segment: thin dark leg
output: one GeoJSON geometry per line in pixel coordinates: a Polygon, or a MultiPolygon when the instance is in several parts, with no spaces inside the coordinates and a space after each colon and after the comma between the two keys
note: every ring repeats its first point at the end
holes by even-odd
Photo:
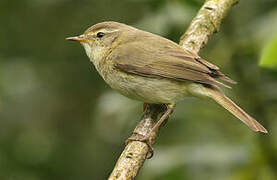
{"type": "Polygon", "coordinates": [[[144,142],[148,145],[150,156],[147,157],[147,159],[148,159],[152,158],[154,154],[154,150],[151,143],[150,138],[152,134],[152,133],[156,133],[163,123],[168,119],[170,115],[173,111],[175,106],[175,104],[170,104],[167,106],[167,110],[162,116],[159,120],[150,131],[147,135],[135,138],[133,137],[128,138],[126,142],[127,145],[130,141],[139,141],[144,142]]]}
{"type": "Polygon", "coordinates": [[[174,105],[168,105],[167,110],[159,120],[154,126],[151,130],[146,137],[146,139],[148,135],[149,136],[148,139],[151,135],[151,133],[155,132],[159,131],[158,130],[165,121],[169,118],[170,114],[172,114],[172,113],[174,109],[174,105]]]}
{"type": "Polygon", "coordinates": [[[144,103],[143,106],[143,113],[149,105],[148,103],[144,103]]]}

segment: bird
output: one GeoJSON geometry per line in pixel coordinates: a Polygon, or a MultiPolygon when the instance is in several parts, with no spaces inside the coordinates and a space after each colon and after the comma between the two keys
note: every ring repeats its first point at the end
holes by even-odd
{"type": "Polygon", "coordinates": [[[166,104],[167,110],[146,136],[135,139],[141,141],[146,142],[151,150],[152,148],[149,142],[150,135],[158,130],[161,125],[169,116],[172,112],[177,102],[183,100],[187,97],[195,97],[206,100],[211,99],[223,107],[254,131],[264,133],[268,132],[262,125],[249,115],[229,98],[225,95],[221,88],[231,88],[225,83],[235,84],[236,82],[223,74],[217,66],[205,60],[195,53],[185,49],[178,44],[170,40],[155,34],[141,30],[136,28],[119,22],[108,21],[96,24],[90,27],[82,35],[67,38],[67,40],[80,42],[84,48],[88,57],[104,80],[110,87],[129,98],[141,101],[147,104],[166,104]]]}

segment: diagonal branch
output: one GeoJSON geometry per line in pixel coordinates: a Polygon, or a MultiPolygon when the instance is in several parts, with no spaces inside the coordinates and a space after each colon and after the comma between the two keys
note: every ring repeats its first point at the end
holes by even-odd
{"type": "MultiPolygon", "coordinates": [[[[226,15],[234,4],[238,3],[239,0],[207,0],[204,4],[199,11],[197,15],[192,21],[189,27],[180,40],[180,45],[184,48],[195,53],[198,53],[200,49],[205,46],[210,36],[219,30],[221,22],[226,15]]],[[[131,141],[125,148],[118,160],[111,174],[110,175],[109,180],[117,180],[122,179],[127,180],[131,180],[135,178],[140,168],[142,167],[145,160],[148,152],[148,148],[147,144],[142,142],[136,141],[131,141]]],[[[164,105],[149,105],[146,109],[143,116],[141,120],[133,132],[131,137],[135,137],[148,134],[155,123],[159,118],[165,111],[164,105]]],[[[152,134],[151,141],[153,144],[158,134],[152,134]]]]}
{"type": "Polygon", "coordinates": [[[207,43],[210,36],[219,31],[220,25],[223,19],[227,14],[232,6],[238,3],[239,0],[207,0],[204,4],[199,11],[197,15],[192,21],[189,27],[185,33],[184,33],[180,39],[180,45],[186,49],[196,53],[198,53],[200,49],[204,47],[207,43]]]}

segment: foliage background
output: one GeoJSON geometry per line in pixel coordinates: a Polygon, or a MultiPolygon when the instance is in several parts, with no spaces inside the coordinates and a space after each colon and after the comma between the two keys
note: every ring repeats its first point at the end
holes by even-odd
{"type": "MultiPolygon", "coordinates": [[[[65,41],[66,37],[80,34],[89,26],[102,21],[111,20],[123,22],[166,37],[177,42],[204,1],[200,0],[125,0],[118,1],[109,0],[74,0],[0,0],[0,7],[0,123],[0,180],[19,180],[106,179],[124,146],[124,141],[132,131],[142,114],[142,103],[127,99],[113,91],[103,81],[92,66],[80,45],[65,41]]],[[[161,180],[168,179],[216,179],[270,180],[277,179],[277,53],[277,0],[244,0],[235,6],[223,23],[220,32],[214,35],[200,55],[218,66],[228,75],[240,83],[231,90],[226,90],[227,94],[269,129],[269,135],[254,133],[223,109],[216,104],[195,99],[189,99],[179,103],[175,112],[167,125],[163,128],[155,146],[156,154],[153,159],[146,162],[137,179],[161,180]]]]}

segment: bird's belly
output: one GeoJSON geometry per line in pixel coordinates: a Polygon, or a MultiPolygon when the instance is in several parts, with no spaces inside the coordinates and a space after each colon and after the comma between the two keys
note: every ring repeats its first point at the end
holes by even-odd
{"type": "Polygon", "coordinates": [[[184,98],[190,94],[187,91],[187,82],[181,82],[173,81],[166,79],[161,79],[145,77],[137,75],[129,74],[119,71],[114,71],[105,77],[103,77],[108,84],[114,89],[118,91],[122,94],[130,98],[142,101],[148,103],[174,103],[184,98]]]}

